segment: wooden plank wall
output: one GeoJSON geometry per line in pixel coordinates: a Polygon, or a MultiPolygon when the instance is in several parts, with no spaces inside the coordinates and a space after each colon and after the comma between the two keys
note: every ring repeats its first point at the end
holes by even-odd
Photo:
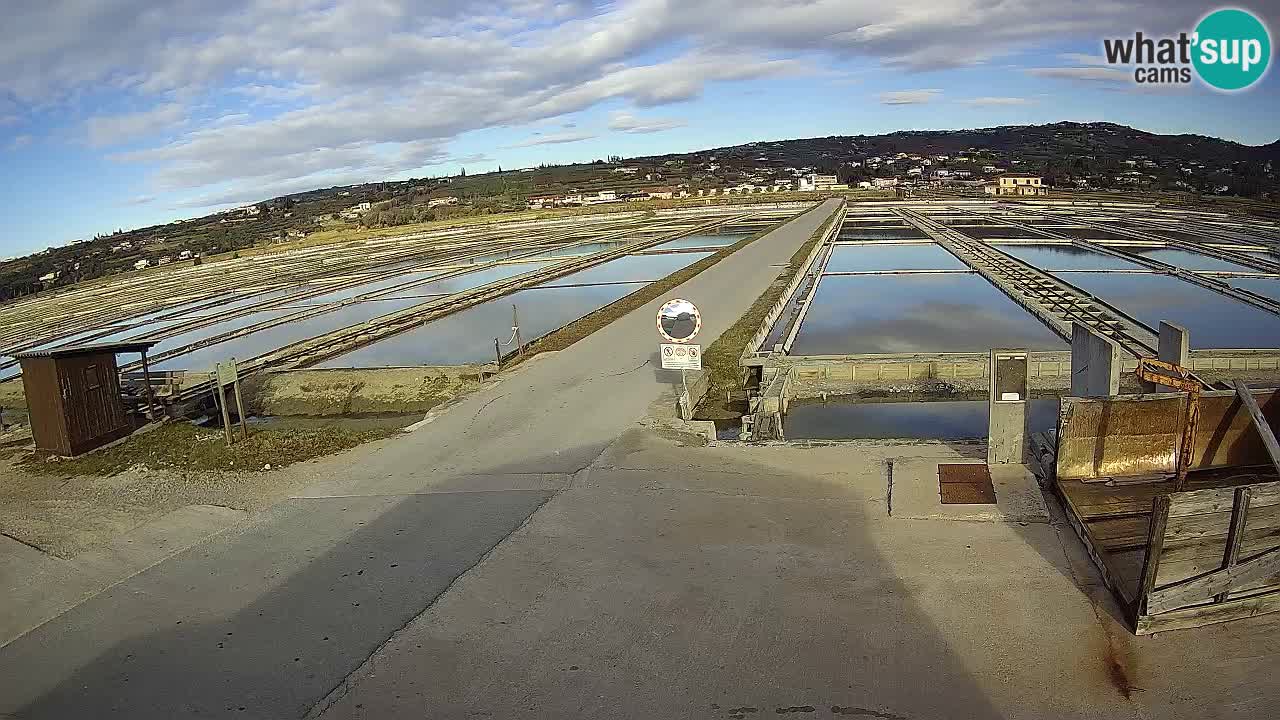
{"type": "Polygon", "coordinates": [[[1140,632],[1188,627],[1280,610],[1280,481],[1173,493],[1155,503],[1146,568],[1151,572],[1146,585],[1139,588],[1139,609],[1137,623],[1140,632]]]}

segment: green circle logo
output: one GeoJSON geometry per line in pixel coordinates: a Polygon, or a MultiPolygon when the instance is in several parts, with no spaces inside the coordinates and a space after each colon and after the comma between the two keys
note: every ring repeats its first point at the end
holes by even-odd
{"type": "Polygon", "coordinates": [[[1216,89],[1230,91],[1243,89],[1258,81],[1266,71],[1271,55],[1270,37],[1265,25],[1251,13],[1237,9],[1220,9],[1204,17],[1196,27],[1193,43],[1192,61],[1201,79],[1216,89]]]}

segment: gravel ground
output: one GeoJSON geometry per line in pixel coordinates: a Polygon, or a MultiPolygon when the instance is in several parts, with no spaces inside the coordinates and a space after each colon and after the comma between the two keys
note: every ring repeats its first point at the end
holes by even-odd
{"type": "MultiPolygon", "coordinates": [[[[239,444],[240,453],[225,453],[219,429],[196,429],[184,423],[133,438],[127,443],[77,460],[39,463],[24,449],[7,457],[0,451],[0,533],[60,557],[69,558],[179,508],[192,504],[215,505],[253,511],[272,505],[326,474],[340,471],[346,461],[334,454],[386,437],[422,417],[416,416],[317,421],[302,419],[269,420],[253,427],[254,448],[239,444]],[[282,468],[279,460],[267,471],[264,460],[279,450],[290,461],[282,468]]],[[[367,452],[377,445],[355,450],[367,452]]]]}

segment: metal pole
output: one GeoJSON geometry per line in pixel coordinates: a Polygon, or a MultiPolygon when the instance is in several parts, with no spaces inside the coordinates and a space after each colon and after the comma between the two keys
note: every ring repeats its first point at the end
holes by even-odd
{"type": "Polygon", "coordinates": [[[513,324],[517,354],[522,356],[523,352],[523,343],[521,334],[517,308],[515,304],[512,305],[513,316],[512,325],[513,324]]]}
{"type": "Polygon", "coordinates": [[[141,359],[144,376],[145,389],[147,400],[147,415],[148,419],[153,420],[155,416],[154,411],[154,397],[149,370],[146,348],[141,351],[141,359]]]}
{"type": "Polygon", "coordinates": [[[495,353],[497,365],[500,370],[502,356],[500,348],[500,342],[498,338],[494,338],[495,348],[495,353]]]}
{"type": "Polygon", "coordinates": [[[228,446],[233,445],[233,439],[229,414],[225,395],[223,393],[223,385],[221,381],[221,364],[215,364],[214,381],[216,386],[215,401],[218,405],[220,411],[223,424],[225,438],[228,446]]]}
{"type": "Polygon", "coordinates": [[[238,373],[238,367],[233,356],[230,361],[233,373],[233,385],[241,431],[242,439],[248,440],[248,431],[246,415],[242,399],[241,390],[238,373]]]}

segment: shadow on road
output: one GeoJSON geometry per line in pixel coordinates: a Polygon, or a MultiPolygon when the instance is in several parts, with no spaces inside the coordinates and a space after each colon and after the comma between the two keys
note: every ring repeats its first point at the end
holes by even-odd
{"type": "Polygon", "coordinates": [[[674,475],[667,470],[592,471],[590,482],[563,493],[525,528],[450,593],[451,602],[403,628],[551,497],[547,491],[519,490],[293,500],[277,508],[257,527],[201,545],[98,596],[0,651],[0,711],[21,718],[301,717],[391,637],[373,675],[361,675],[328,716],[397,717],[681,717],[738,718],[793,713],[800,717],[993,718],[1000,716],[933,620],[912,599],[922,589],[905,583],[881,557],[863,503],[828,480],[751,464],[719,464],[674,475]]]}

